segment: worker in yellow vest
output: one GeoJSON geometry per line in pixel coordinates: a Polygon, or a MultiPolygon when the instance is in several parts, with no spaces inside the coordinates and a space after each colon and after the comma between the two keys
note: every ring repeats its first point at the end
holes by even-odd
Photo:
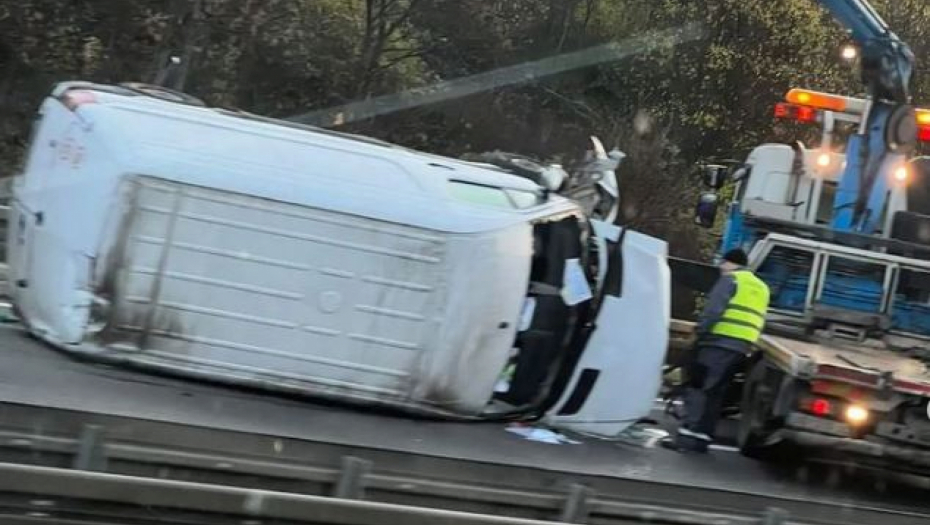
{"type": "Polygon", "coordinates": [[[663,447],[681,451],[706,452],[713,439],[727,389],[735,375],[761,336],[769,303],[769,287],[747,267],[748,258],[744,250],[736,249],[725,254],[720,265],[721,276],[707,297],[705,306],[698,323],[696,350],[688,371],[689,383],[684,396],[684,416],[675,438],[663,441],[663,447]]]}

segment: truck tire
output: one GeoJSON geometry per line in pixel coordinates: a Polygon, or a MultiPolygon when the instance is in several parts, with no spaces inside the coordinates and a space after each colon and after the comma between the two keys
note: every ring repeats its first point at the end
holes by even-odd
{"type": "Polygon", "coordinates": [[[740,452],[745,456],[756,459],[768,459],[772,456],[773,448],[766,443],[773,431],[774,418],[772,414],[772,410],[777,391],[771,387],[770,367],[763,358],[753,366],[746,379],[741,405],[741,414],[738,427],[737,440],[740,452]]]}

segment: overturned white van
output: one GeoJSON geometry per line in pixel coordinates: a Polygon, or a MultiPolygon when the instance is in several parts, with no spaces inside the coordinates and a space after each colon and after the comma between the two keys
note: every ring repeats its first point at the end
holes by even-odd
{"type": "Polygon", "coordinates": [[[467,162],[421,153],[377,141],[204,106],[189,98],[156,89],[65,82],[57,87],[41,108],[24,172],[14,187],[8,248],[13,303],[31,333],[66,351],[161,372],[456,418],[495,418],[545,414],[553,424],[611,435],[648,413],[658,388],[670,323],[669,280],[664,242],[587,219],[574,202],[548,193],[529,180],[467,162]],[[508,391],[495,393],[495,385],[509,362],[516,366],[508,391]]]}

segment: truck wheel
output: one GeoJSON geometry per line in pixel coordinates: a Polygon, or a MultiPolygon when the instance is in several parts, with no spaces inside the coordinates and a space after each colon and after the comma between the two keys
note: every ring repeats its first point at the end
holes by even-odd
{"type": "Polygon", "coordinates": [[[738,428],[737,440],[740,452],[745,456],[757,459],[765,459],[771,456],[772,449],[765,444],[771,434],[772,408],[776,393],[766,381],[769,367],[763,359],[754,365],[746,379],[741,405],[741,415],[738,428]]]}

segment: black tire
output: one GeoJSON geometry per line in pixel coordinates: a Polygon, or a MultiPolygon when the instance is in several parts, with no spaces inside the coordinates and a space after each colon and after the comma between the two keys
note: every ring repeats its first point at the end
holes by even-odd
{"type": "Polygon", "coordinates": [[[774,372],[763,358],[753,366],[746,379],[741,405],[741,415],[737,435],[738,448],[743,455],[751,458],[763,460],[772,458],[775,451],[772,445],[767,443],[773,432],[774,420],[772,410],[777,392],[777,388],[772,387],[772,378],[770,374],[774,372]]]}

